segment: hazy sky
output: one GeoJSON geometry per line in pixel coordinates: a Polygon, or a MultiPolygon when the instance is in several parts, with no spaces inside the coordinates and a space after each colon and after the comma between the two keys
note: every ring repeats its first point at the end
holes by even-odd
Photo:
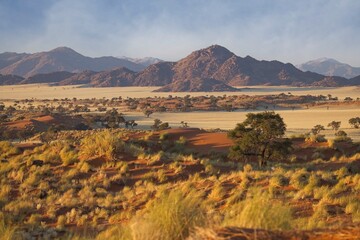
{"type": "Polygon", "coordinates": [[[330,57],[360,67],[360,0],[354,0],[197,0],[48,0],[0,0],[0,51],[31,52],[47,51],[60,46],[68,46],[85,55],[92,56],[102,56],[107,55],[137,57],[151,56],[169,60],[178,60],[193,51],[214,44],[220,44],[241,57],[249,55],[258,59],[271,60],[275,59],[296,64],[322,57],[330,57]]]}

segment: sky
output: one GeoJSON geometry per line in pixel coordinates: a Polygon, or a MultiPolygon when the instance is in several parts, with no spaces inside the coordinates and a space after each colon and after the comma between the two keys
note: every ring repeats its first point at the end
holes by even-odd
{"type": "Polygon", "coordinates": [[[215,44],[222,45],[239,56],[244,57],[248,55],[260,60],[276,60],[298,64],[311,60],[324,57],[333,58],[360,68],[360,0],[207,0],[12,0],[0,0],[0,52],[24,52],[31,53],[45,51],[61,46],[67,46],[86,56],[96,57],[100,56],[155,57],[170,61],[179,60],[194,51],[215,44]]]}

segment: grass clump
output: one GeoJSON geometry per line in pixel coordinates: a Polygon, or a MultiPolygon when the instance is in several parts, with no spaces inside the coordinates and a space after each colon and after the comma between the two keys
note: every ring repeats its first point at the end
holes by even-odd
{"type": "Polygon", "coordinates": [[[352,214],[352,221],[355,222],[360,222],[360,201],[358,200],[354,200],[350,202],[346,205],[345,212],[348,214],[352,214]]]}
{"type": "Polygon", "coordinates": [[[109,160],[114,160],[117,154],[121,153],[125,147],[125,143],[114,134],[107,130],[85,137],[81,142],[80,150],[79,152],[79,156],[81,160],[85,160],[96,157],[103,157],[109,160]]]}
{"type": "Polygon", "coordinates": [[[16,227],[11,225],[6,216],[2,213],[0,213],[0,238],[3,240],[11,240],[16,239],[16,227]]]}
{"type": "Polygon", "coordinates": [[[201,203],[201,199],[198,193],[192,192],[185,194],[177,189],[168,193],[164,193],[160,198],[154,201],[147,209],[146,213],[141,217],[135,217],[132,221],[131,227],[133,239],[147,239],[170,240],[185,239],[189,236],[190,230],[196,226],[202,226],[205,222],[205,213],[201,203]]]}
{"type": "Polygon", "coordinates": [[[236,204],[229,209],[225,214],[223,225],[228,226],[234,226],[239,227],[260,229],[275,230],[287,230],[292,228],[291,224],[293,220],[291,207],[287,206],[276,200],[272,200],[269,195],[265,192],[255,191],[254,195],[249,197],[245,200],[236,204]]]}
{"type": "Polygon", "coordinates": [[[290,183],[291,185],[297,189],[301,189],[305,187],[308,183],[309,173],[304,169],[302,169],[297,171],[291,176],[290,183]]]}

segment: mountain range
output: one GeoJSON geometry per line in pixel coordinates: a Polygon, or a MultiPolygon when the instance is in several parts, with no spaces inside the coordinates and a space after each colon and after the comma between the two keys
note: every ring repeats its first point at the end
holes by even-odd
{"type": "Polygon", "coordinates": [[[121,57],[120,58],[120,59],[124,59],[137,64],[144,65],[142,66],[147,67],[151,65],[159,62],[163,62],[164,61],[158,58],[151,57],[137,58],[123,57],[125,56],[121,57]]]}
{"type": "MultiPolygon", "coordinates": [[[[11,74],[14,84],[53,82],[59,85],[71,85],[84,84],[95,87],[132,86],[159,86],[158,91],[176,92],[181,91],[236,91],[235,86],[264,85],[323,86],[331,87],[336,86],[359,85],[360,81],[359,77],[348,79],[342,77],[332,76],[327,76],[309,71],[303,72],[290,63],[284,63],[277,61],[260,61],[249,56],[243,57],[239,57],[224,47],[216,45],[201,49],[193,52],[184,58],[176,62],[159,61],[139,71],[136,69],[120,65],[108,70],[98,70],[88,69],[84,71],[64,73],[63,68],[57,69],[61,71],[44,74],[39,74],[26,77],[20,79],[11,74]]],[[[17,63],[20,56],[13,54],[11,58],[7,58],[8,63],[13,62],[10,67],[17,63]]],[[[0,75],[0,84],[4,83],[8,84],[11,80],[6,80],[6,77],[0,75]]],[[[68,48],[65,52],[71,52],[68,48]]],[[[0,73],[8,73],[0,71],[0,73]]]]}
{"type": "Polygon", "coordinates": [[[360,75],[360,67],[354,67],[344,63],[342,63],[334,59],[328,58],[322,58],[314,60],[304,63],[296,66],[301,70],[304,71],[309,71],[318,73],[323,75],[332,76],[338,76],[346,78],[352,78],[360,75]]]}
{"type": "Polygon", "coordinates": [[[7,75],[18,75],[26,78],[41,73],[48,73],[60,71],[75,72],[80,72],[85,70],[100,71],[107,70],[116,67],[122,66],[135,71],[139,71],[145,68],[147,66],[124,59],[116,58],[111,56],[94,58],[84,56],[75,51],[70,48],[64,47],[60,47],[50,51],[31,54],[21,53],[22,54],[8,52],[0,54],[0,74],[7,75]]]}

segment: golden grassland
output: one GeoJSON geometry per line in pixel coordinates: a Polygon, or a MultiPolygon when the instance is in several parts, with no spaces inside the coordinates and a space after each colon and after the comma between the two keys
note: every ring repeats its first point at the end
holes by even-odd
{"type": "Polygon", "coordinates": [[[295,95],[319,95],[321,94],[326,96],[329,94],[340,99],[344,99],[346,97],[351,97],[355,99],[360,96],[360,87],[353,87],[324,88],[308,87],[275,86],[254,86],[238,87],[242,90],[238,92],[178,92],[174,93],[164,92],[151,92],[159,87],[120,87],[98,88],[88,88],[77,85],[71,86],[50,86],[47,84],[29,84],[27,85],[22,85],[0,86],[0,99],[29,99],[34,98],[38,99],[71,98],[75,97],[78,98],[109,98],[122,96],[123,98],[130,97],[134,98],[159,96],[166,97],[169,95],[178,96],[184,96],[189,95],[194,96],[215,95],[213,96],[234,95],[240,95],[245,94],[251,96],[258,95],[277,94],[290,92],[295,95]]]}
{"type": "MultiPolygon", "coordinates": [[[[1,158],[0,173],[1,188],[0,195],[0,234],[7,239],[53,239],[188,239],[218,239],[227,235],[242,236],[246,239],[254,239],[258,234],[245,229],[258,229],[265,237],[260,239],[284,239],[304,231],[315,239],[321,239],[318,230],[328,236],[336,229],[343,234],[338,238],[356,239],[360,220],[360,148],[358,144],[311,143],[297,138],[293,140],[294,151],[286,160],[269,162],[267,166],[260,168],[252,162],[232,161],[227,158],[226,154],[214,151],[199,154],[196,148],[188,148],[190,139],[182,138],[174,139],[173,132],[165,130],[161,132],[117,129],[113,130],[104,129],[83,131],[60,131],[55,141],[32,146],[15,145],[7,141],[0,142],[1,158]]],[[[185,129],[177,129],[178,135],[185,129]]],[[[195,131],[193,138],[198,137],[195,131]]],[[[200,130],[201,135],[207,134],[200,130]]]]}
{"type": "MultiPolygon", "coordinates": [[[[236,236],[241,239],[329,239],[358,239],[360,219],[360,162],[359,129],[353,129],[347,124],[350,118],[359,116],[358,105],[319,105],[308,108],[275,108],[287,125],[287,135],[293,143],[293,151],[283,160],[277,159],[260,168],[256,162],[246,159],[234,161],[227,154],[232,142],[226,138],[226,132],[207,132],[203,130],[183,128],[159,131],[148,130],[156,118],[169,123],[172,128],[179,127],[182,120],[192,128],[215,129],[233,129],[236,124],[245,120],[248,111],[155,112],[148,118],[138,111],[125,111],[124,118],[137,120],[140,130],[132,130],[120,128],[77,131],[64,130],[53,132],[51,139],[41,138],[49,132],[37,132],[36,138],[41,140],[36,144],[29,142],[21,143],[5,141],[0,141],[0,235],[2,239],[155,239],[228,239],[236,236]],[[321,132],[328,139],[321,142],[315,142],[312,138],[305,139],[304,134],[317,124],[327,125],[330,121],[342,121],[341,130],[345,130],[354,141],[334,141],[334,131],[328,129],[321,132]]],[[[153,88],[99,88],[49,87],[45,85],[0,86],[0,101],[12,105],[16,99],[33,98],[94,98],[162,96],[184,96],[188,93],[152,93],[153,88]]],[[[289,93],[295,94],[329,95],[342,99],[346,97],[359,98],[359,87],[315,89],[284,87],[251,87],[237,94],[251,95],[289,93]]],[[[224,95],[224,93],[189,93],[194,95],[224,95]]],[[[19,110],[26,115],[33,110],[19,110]]]]}
{"type": "MultiPolygon", "coordinates": [[[[126,87],[104,88],[82,88],[79,86],[55,86],[51,87],[45,84],[31,84],[28,85],[0,86],[0,100],[6,104],[10,105],[15,100],[30,98],[43,99],[59,99],[75,97],[79,99],[90,98],[105,98],[120,97],[125,98],[129,97],[134,98],[154,97],[156,96],[167,97],[168,95],[179,96],[184,96],[189,95],[194,96],[215,95],[213,96],[234,95],[240,95],[244,94],[252,96],[271,94],[290,93],[294,95],[320,95],[336,97],[343,99],[348,96],[356,100],[360,95],[360,87],[322,88],[300,87],[279,86],[281,87],[267,86],[255,86],[243,87],[241,92],[222,93],[207,93],[203,92],[189,93],[156,93],[150,92],[157,87],[126,87]],[[6,99],[12,99],[10,102],[6,99]]],[[[313,106],[308,109],[304,108],[297,108],[293,110],[284,108],[274,110],[283,117],[288,129],[287,135],[304,133],[317,124],[326,125],[332,121],[341,121],[341,127],[355,140],[360,140],[359,132],[349,128],[348,120],[359,115],[359,109],[358,105],[351,105],[333,104],[329,106],[325,105],[313,106]]],[[[175,127],[179,126],[181,121],[187,122],[189,126],[194,127],[208,129],[232,129],[239,122],[244,120],[248,111],[223,112],[213,111],[189,112],[177,112],[155,113],[150,116],[150,118],[146,118],[142,113],[129,110],[119,109],[120,111],[125,113],[129,118],[134,119],[139,123],[139,127],[143,129],[148,129],[156,118],[160,119],[164,122],[169,122],[170,126],[175,127]]],[[[332,132],[327,130],[326,135],[332,136],[332,132]]],[[[34,105],[39,104],[35,102],[34,105]]]]}

